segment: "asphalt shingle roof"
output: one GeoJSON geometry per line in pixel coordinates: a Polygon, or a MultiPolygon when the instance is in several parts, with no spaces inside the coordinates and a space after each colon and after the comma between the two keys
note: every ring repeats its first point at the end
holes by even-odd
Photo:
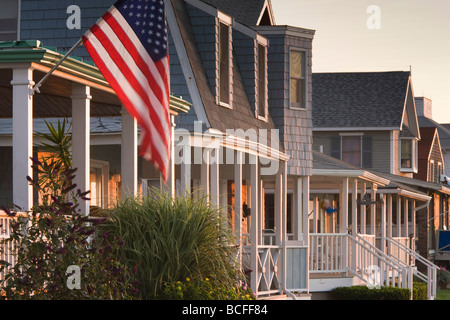
{"type": "Polygon", "coordinates": [[[400,128],[404,108],[410,72],[378,72],[356,73],[314,73],[312,82],[313,90],[313,128],[330,128],[379,127],[400,128]]]}
{"type": "Polygon", "coordinates": [[[238,21],[249,26],[256,26],[262,12],[264,8],[265,0],[248,0],[244,1],[240,0],[201,0],[207,3],[229,15],[233,17],[238,21]]]}

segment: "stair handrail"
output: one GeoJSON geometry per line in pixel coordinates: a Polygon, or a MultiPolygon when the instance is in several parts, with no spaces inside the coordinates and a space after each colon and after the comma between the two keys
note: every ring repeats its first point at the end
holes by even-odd
{"type": "MultiPolygon", "coordinates": [[[[366,250],[370,253],[374,255],[380,260],[400,274],[405,275],[412,275],[413,271],[411,266],[405,265],[407,266],[401,264],[372,244],[362,237],[357,234],[355,235],[348,234],[347,237],[353,241],[353,242],[358,243],[366,250]]],[[[405,281],[408,289],[412,290],[412,281],[405,281]]]]}
{"type": "MultiPolygon", "coordinates": [[[[421,272],[417,269],[414,270],[414,274],[416,274],[419,278],[427,283],[427,289],[428,299],[433,299],[436,295],[437,286],[436,288],[437,276],[437,272],[441,268],[413,250],[400,242],[394,239],[390,238],[386,238],[387,241],[402,250],[410,257],[412,257],[423,264],[427,267],[427,275],[421,272]]],[[[402,263],[400,259],[397,258],[398,261],[402,263]]]]}

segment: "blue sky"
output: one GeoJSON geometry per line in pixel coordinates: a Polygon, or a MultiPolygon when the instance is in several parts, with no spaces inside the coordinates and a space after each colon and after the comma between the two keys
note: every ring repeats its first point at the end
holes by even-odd
{"type": "Polygon", "coordinates": [[[383,71],[412,70],[413,87],[416,96],[424,96],[433,100],[433,120],[442,123],[450,123],[450,0],[444,0],[272,0],[276,24],[284,24],[317,30],[313,45],[313,72],[375,71],[383,71]],[[380,29],[368,29],[367,21],[378,17],[380,24],[380,29]],[[372,4],[379,8],[379,16],[374,16],[374,11],[366,12],[372,4]]]}

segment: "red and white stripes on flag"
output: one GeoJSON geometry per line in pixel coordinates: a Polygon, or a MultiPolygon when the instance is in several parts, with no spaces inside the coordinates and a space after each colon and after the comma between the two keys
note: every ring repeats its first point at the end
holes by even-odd
{"type": "Polygon", "coordinates": [[[111,7],[83,37],[83,43],[94,62],[110,85],[114,90],[124,106],[131,115],[136,118],[141,129],[140,155],[147,160],[152,162],[166,180],[168,175],[170,159],[171,127],[169,109],[169,80],[170,76],[169,65],[167,28],[163,0],[119,0],[111,7]]]}

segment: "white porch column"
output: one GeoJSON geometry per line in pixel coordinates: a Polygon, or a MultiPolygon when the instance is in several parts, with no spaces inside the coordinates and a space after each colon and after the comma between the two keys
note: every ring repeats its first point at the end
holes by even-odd
{"type": "Polygon", "coordinates": [[[412,218],[411,216],[412,222],[412,239],[411,248],[415,253],[415,247],[416,229],[416,213],[415,209],[416,205],[416,202],[413,200],[411,204],[411,210],[412,218]]]}
{"type": "Polygon", "coordinates": [[[404,237],[408,238],[407,237],[409,236],[408,231],[408,218],[409,212],[408,214],[409,208],[409,203],[408,199],[405,198],[404,213],[404,237]]]}
{"type": "Polygon", "coordinates": [[[348,202],[349,184],[348,186],[349,179],[347,178],[343,178],[342,181],[342,202],[341,206],[342,210],[340,227],[340,231],[341,233],[345,233],[347,232],[348,224],[348,202]]]}
{"type": "Polygon", "coordinates": [[[122,121],[122,128],[121,151],[121,194],[122,198],[129,196],[134,197],[138,192],[138,131],[137,120],[130,115],[123,106],[121,111],[122,121]]]}
{"type": "Polygon", "coordinates": [[[355,234],[355,236],[358,232],[357,213],[357,206],[358,184],[357,179],[353,179],[352,184],[352,234],[355,234]]]}
{"type": "Polygon", "coordinates": [[[251,182],[250,180],[251,188],[251,225],[250,229],[251,247],[251,261],[250,266],[253,271],[251,274],[251,284],[253,292],[257,292],[258,266],[258,257],[259,235],[260,233],[258,220],[260,214],[258,205],[259,185],[259,178],[260,180],[258,158],[257,156],[249,155],[250,160],[249,163],[251,182]]]}
{"type": "MultiPolygon", "coordinates": [[[[371,206],[371,227],[370,234],[375,235],[376,235],[376,203],[372,205],[371,206]]],[[[373,184],[371,192],[371,200],[375,201],[376,199],[377,185],[373,184]]]]}
{"type": "Polygon", "coordinates": [[[402,199],[398,194],[396,198],[397,202],[397,218],[396,233],[396,237],[400,237],[402,236],[401,231],[401,213],[402,203],[402,199]]]}
{"type": "Polygon", "coordinates": [[[381,248],[380,248],[382,252],[386,253],[386,195],[381,193],[380,192],[379,198],[380,196],[381,204],[381,248]]]}
{"type": "Polygon", "coordinates": [[[188,195],[191,191],[191,170],[192,160],[191,156],[192,152],[192,149],[190,141],[190,135],[188,132],[182,136],[183,141],[183,145],[182,149],[183,154],[180,165],[180,172],[181,178],[180,176],[181,186],[182,190],[181,191],[182,195],[188,195]]]}
{"type": "MultiPolygon", "coordinates": [[[[72,103],[72,163],[73,167],[78,169],[74,181],[77,185],[77,187],[83,191],[90,190],[90,106],[91,97],[90,92],[90,87],[75,83],[72,84],[72,93],[71,97],[72,103]]],[[[80,203],[79,207],[82,214],[89,215],[89,201],[85,201],[80,203]]]]}
{"type": "Polygon", "coordinates": [[[243,241],[242,236],[242,188],[243,173],[242,171],[243,155],[241,151],[236,151],[235,157],[234,172],[234,201],[235,199],[234,208],[235,216],[234,220],[235,228],[235,235],[239,242],[239,255],[238,260],[240,264],[240,269],[242,269],[242,254],[243,246],[246,245],[243,241]]]}
{"type": "MultiPolygon", "coordinates": [[[[365,204],[361,204],[360,208],[360,212],[361,216],[360,219],[360,233],[362,234],[366,234],[366,206],[365,204]]],[[[367,190],[366,187],[367,186],[365,182],[363,182],[361,187],[361,191],[360,195],[361,201],[364,197],[364,194],[365,196],[367,190]]]]}
{"type": "Polygon", "coordinates": [[[319,214],[319,200],[317,196],[313,198],[313,220],[312,233],[317,233],[318,231],[318,219],[317,221],[319,214]]]}
{"type": "Polygon", "coordinates": [[[220,191],[219,187],[220,187],[219,181],[220,183],[219,166],[219,156],[218,154],[221,150],[217,148],[211,151],[214,152],[214,157],[211,159],[213,159],[210,164],[210,170],[211,168],[210,177],[210,185],[211,203],[213,206],[218,207],[220,206],[220,191]]]}
{"type": "Polygon", "coordinates": [[[205,149],[204,152],[201,165],[201,188],[205,196],[209,199],[210,191],[210,150],[205,149]]]}
{"type": "MultiPolygon", "coordinates": [[[[303,199],[302,216],[303,224],[302,229],[303,245],[309,245],[309,206],[310,184],[310,178],[311,177],[307,176],[303,178],[303,189],[302,193],[303,199]]],[[[317,222],[316,224],[316,229],[317,227],[317,222]]]]}
{"type": "MultiPolygon", "coordinates": [[[[392,216],[393,210],[392,206],[393,204],[392,195],[388,195],[387,198],[387,221],[386,226],[387,224],[387,230],[386,234],[387,238],[391,239],[393,236],[392,228],[393,230],[392,221],[392,216]]],[[[390,254],[390,241],[387,249],[388,249],[387,253],[390,254]]]]}
{"type": "Polygon", "coordinates": [[[280,166],[279,171],[276,175],[275,187],[274,194],[274,218],[275,234],[276,244],[280,244],[281,242],[283,231],[283,198],[284,200],[283,193],[283,184],[284,184],[283,180],[284,178],[283,173],[282,166],[280,166]]]}
{"type": "Polygon", "coordinates": [[[12,191],[13,203],[19,207],[26,211],[30,210],[33,205],[33,187],[27,182],[26,176],[33,177],[30,158],[33,154],[33,98],[31,91],[34,84],[33,79],[33,71],[29,68],[22,68],[20,69],[13,69],[13,74],[11,83],[12,87],[12,108],[13,126],[12,149],[13,154],[12,175],[13,182],[12,191]]]}

